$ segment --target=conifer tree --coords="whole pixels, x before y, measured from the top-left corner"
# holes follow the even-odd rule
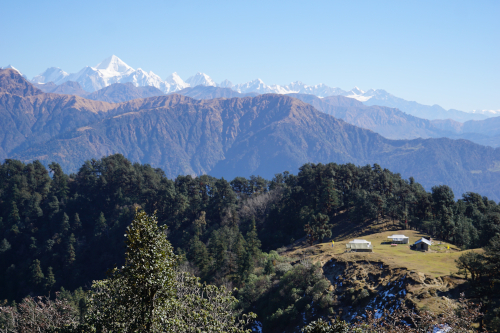
[[[63,213],[62,221],[61,222],[60,231],[62,234],[66,234],[69,230],[70,229],[69,216],[65,213]]]
[[[106,218],[105,220],[104,214],[102,211],[96,221],[94,229],[94,236],[97,237],[101,236],[107,229]]]
[[[5,237],[0,244],[0,255],[6,252],[11,249],[11,245]]]
[[[202,243],[196,235],[190,242],[189,249],[187,254],[188,260],[189,260],[196,265],[202,274],[206,274],[209,269],[210,261],[209,254],[207,248],[203,242]]]
[[[178,260],[165,236],[166,226],[159,227],[155,216],[148,216],[144,211],[137,211],[134,221],[126,230],[126,241],[125,266],[121,269],[116,268],[112,270],[108,279],[94,282],[92,289],[90,322],[98,331],[149,332],[161,332],[163,326],[168,319],[168,309],[175,294],[175,270]]]
[[[69,236],[66,247],[65,264],[69,265],[73,263],[75,261],[76,257],[76,253],[74,247],[76,240],[73,233]]]
[[[75,213],[73,224],[72,226],[72,230],[75,231],[79,230],[82,226],[80,218],[78,213]]]
[[[31,282],[35,285],[37,286],[41,284],[44,280],[44,275],[42,271],[40,261],[37,259],[35,259],[30,267]]]
[[[246,238],[247,248],[247,252],[253,257],[260,253],[261,242],[258,237],[257,229],[256,228],[255,221],[253,218],[250,231],[247,232]]]
[[[52,190],[55,195],[64,201],[66,199],[69,189],[67,184],[67,180],[68,176],[64,174],[61,167],[58,163],[53,162],[49,164],[49,168],[53,173],[53,178],[51,183],[53,188]]]
[[[8,222],[11,226],[19,224],[21,220],[19,212],[17,205],[15,201],[12,201],[11,204],[11,209],[10,213],[8,217]]]
[[[52,288],[55,284],[56,282],[55,275],[54,275],[52,267],[48,267],[47,271],[47,275],[45,279],[45,283],[44,286],[46,291],[50,292]]]

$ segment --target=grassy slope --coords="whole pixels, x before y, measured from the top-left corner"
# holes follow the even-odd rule
[[[413,230],[403,230],[392,227],[392,224],[386,222],[378,224],[371,223],[359,228],[350,228],[345,220],[334,225],[333,233],[334,247],[329,241],[309,246],[303,242],[295,246],[287,255],[298,257],[308,256],[313,262],[319,261],[325,263],[334,256],[347,261],[357,261],[364,260],[382,262],[394,268],[405,268],[410,271],[417,271],[435,277],[456,274],[457,270],[455,260],[465,252],[460,250],[457,246],[437,240],[433,240],[433,245],[430,252],[423,252],[411,250],[409,246],[422,237],[429,238],[429,235]],[[346,243],[355,238],[369,240],[373,246],[374,252],[368,252],[346,253]],[[410,244],[399,244],[395,247],[391,246],[387,237],[394,234],[403,234],[409,237]],[[467,251],[483,251],[481,248]]]

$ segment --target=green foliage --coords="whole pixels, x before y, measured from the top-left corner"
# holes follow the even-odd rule
[[[260,177],[236,178],[231,182],[206,175],[196,177],[180,176],[173,180],[167,179],[164,172],[147,165],[133,164],[121,155],[113,155],[97,160],[87,161],[76,174],[65,175],[56,164],[50,164],[49,171],[39,162],[25,164],[15,160],[6,160],[0,166],[0,273],[0,299],[21,300],[28,294],[58,290],[62,286],[71,291],[91,281],[102,279],[107,268],[124,265],[123,236],[138,206],[148,212],[157,211],[158,220],[168,227],[168,237],[174,247],[188,259],[185,265],[205,282],[238,286],[242,310],[255,305],[266,327],[279,327],[293,321],[298,312],[306,309],[306,297],[317,298],[326,312],[334,300],[328,293],[310,292],[307,287],[295,287],[297,293],[291,293],[297,304],[286,297],[276,295],[270,286],[278,284],[291,292],[287,280],[290,273],[300,274],[297,267],[279,257],[270,258],[264,253],[311,235],[308,240],[315,242],[331,236],[331,226],[350,228],[364,225],[380,218],[392,219],[401,226],[424,231],[432,236],[465,248],[476,248],[488,245],[493,236],[500,231],[500,206],[476,193],[467,192],[456,202],[451,190],[445,186],[436,186],[429,194],[412,178],[407,180],[377,165],[359,167],[352,164],[304,164],[296,176],[285,171],[268,181]],[[486,259],[492,252],[480,260],[488,269],[486,275],[481,272],[477,285],[485,285],[484,281],[494,281],[494,260]]]
[[[44,280],[44,275],[41,268],[39,259],[35,259],[30,267],[31,275],[31,277],[30,281],[32,282],[34,286],[39,286]]]
[[[331,324],[325,321],[321,318],[317,320],[310,323],[302,329],[302,332],[307,333],[340,333],[359,332],[363,332],[360,330],[352,328],[349,324],[342,320],[338,319],[331,323]]]
[[[224,287],[219,288],[212,285],[201,284],[198,279],[189,274],[177,271],[178,259],[166,237],[166,226],[159,227],[155,216],[149,216],[143,211],[137,211],[134,221],[126,230],[127,244],[125,265],[121,269],[115,268],[111,271],[108,280],[94,281],[89,304],[84,306],[88,314],[85,324],[100,332],[199,332],[232,332],[237,333],[250,332],[242,328],[255,316],[251,314],[239,320],[234,308],[236,299],[227,292]]]
[[[89,322],[99,331],[109,332],[114,331],[139,332],[162,332],[165,325],[176,325],[169,321],[168,310],[173,305],[171,301],[175,293],[174,281],[177,258],[165,235],[165,227],[158,227],[156,217],[147,215],[144,211],[137,211],[134,221],[127,229],[126,252],[125,265],[122,269],[115,268],[111,271],[108,279],[94,282],[92,286],[93,291],[90,298],[90,307]]]
[[[47,271],[47,275],[45,279],[45,286],[44,284],[45,290],[46,290],[50,292],[52,288],[55,284],[56,282],[52,267],[48,267]]]

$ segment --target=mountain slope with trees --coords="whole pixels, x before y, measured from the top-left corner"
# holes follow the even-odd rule
[[[310,161],[321,162],[354,163],[360,165],[376,163],[399,172],[406,177],[417,176],[428,190],[433,184],[447,183],[457,192],[480,191],[495,199],[499,198],[495,188],[500,179],[500,175],[496,170],[496,164],[500,159],[500,150],[477,145],[465,140],[435,139],[420,139],[405,141],[388,140],[373,132],[356,127],[317,111],[311,106],[288,96],[268,94],[252,98],[204,100],[198,101],[175,95],[132,101],[113,110],[117,115],[62,134],[42,144],[32,146],[13,156],[24,161],[39,159],[45,163],[55,161],[61,164],[65,170],[75,171],[84,160],[114,153],[122,153],[128,158],[162,168],[170,178],[178,174],[209,174],[220,177],[248,176],[256,174],[270,178],[279,170],[295,170],[302,164]],[[128,112],[133,102],[140,111]]]
[[[329,281],[322,275],[320,266],[298,260],[290,260],[273,251],[301,239],[313,245],[333,236],[332,224],[349,229],[361,228],[380,219],[390,219],[396,225],[423,231],[435,238],[455,244],[463,249],[481,247],[495,242],[495,234],[500,231],[500,208],[495,202],[477,193],[464,193],[457,202],[453,192],[447,185],[435,186],[428,193],[412,178],[408,180],[378,165],[359,167],[349,164],[304,164],[296,176],[287,172],[277,174],[271,181],[258,177],[236,178],[228,182],[224,178],[179,176],[174,180],[168,179],[163,172],[148,165],[133,164],[121,155],[113,155],[102,159],[86,161],[76,174],[68,175],[54,162],[48,170],[39,162],[24,164],[13,159],[0,164],[0,282],[5,288],[0,289],[0,298],[17,301],[29,294],[40,295],[63,288],[71,290],[90,286],[91,281],[103,278],[107,269],[124,264],[123,236],[139,207],[150,213],[156,211],[159,223],[168,227],[168,237],[184,265],[184,269],[195,273],[205,281],[221,285],[238,286],[241,290],[236,294],[243,310],[257,312],[266,332],[291,332],[296,325],[303,325],[302,312],[309,321],[341,306],[335,299],[348,295],[345,306],[350,304],[349,290],[334,295],[329,290]],[[497,289],[492,288],[487,306],[492,310],[498,297]],[[76,303],[83,311],[85,304],[76,299]],[[489,276],[482,272],[481,279],[489,280]],[[74,297],[83,297],[81,291],[77,291]],[[492,248],[487,256],[498,252]],[[317,306],[310,309],[312,299]]]
[[[162,168],[170,178],[180,174],[209,174],[228,177],[259,175],[269,178],[281,170],[293,171],[306,162],[371,164],[376,163],[400,173],[405,177],[418,176],[426,190],[435,184],[448,184],[457,192],[477,191],[498,201],[500,150],[477,145],[464,140],[437,139],[389,140],[371,131],[354,126],[318,111],[310,105],[289,96],[268,94],[254,97],[206,100],[196,100],[176,94],[139,99],[117,104],[89,100],[74,96],[42,93],[20,77],[12,79],[14,70],[3,70],[4,91],[0,95],[0,115],[2,119],[2,157],[14,157],[26,161],[39,160],[46,164],[56,161],[66,170],[73,172],[86,160],[120,152],[135,161]],[[9,79],[18,95],[9,94]],[[21,95],[27,90],[29,96]],[[338,102],[334,103],[353,103],[348,101]]]

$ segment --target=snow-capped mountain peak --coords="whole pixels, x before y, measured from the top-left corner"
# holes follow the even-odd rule
[[[191,88],[199,85],[208,86],[217,86],[217,84],[206,74],[199,72],[196,75],[192,76],[185,81],[186,83],[190,84]]]
[[[134,70],[133,68],[129,66],[119,58],[117,56],[113,55],[112,56],[107,58],[100,63],[96,66],[95,65],[95,69],[105,72],[116,74],[128,74]]]
[[[9,64],[10,65],[8,65],[5,67],[0,67],[3,69],[12,69],[16,71],[21,75],[23,75],[18,69]]]
[[[357,87],[354,87],[350,92],[354,95],[363,95],[365,92]]]
[[[69,76],[69,74],[57,67],[50,67],[44,72],[36,76],[32,79],[32,82],[39,83],[44,83],[53,82],[56,84],[60,84],[64,82],[65,78]]]
[[[222,81],[219,85],[219,87],[224,88],[232,88],[234,86],[232,82],[226,79],[227,80]]]
[[[184,82],[180,76],[175,72],[174,72],[165,79],[165,84],[169,86],[168,88],[168,92],[173,92],[181,90],[186,88],[190,86],[188,83]]]

